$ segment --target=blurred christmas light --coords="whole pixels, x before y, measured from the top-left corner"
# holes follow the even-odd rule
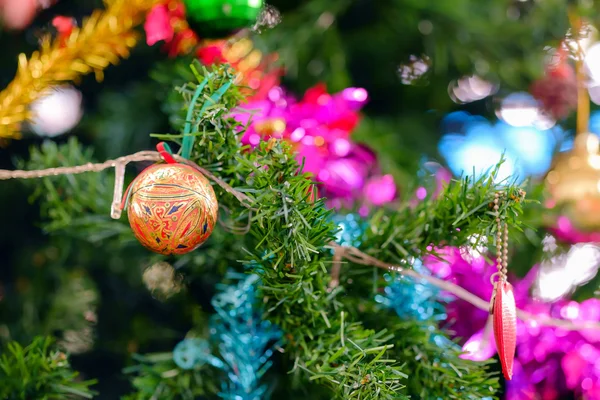
[[[538,101],[530,94],[523,92],[518,92],[509,95],[503,99],[499,108],[496,112],[497,117],[510,125],[517,127],[533,127],[544,130],[553,127],[557,122],[543,112]]]
[[[78,90],[71,86],[63,86],[55,88],[45,96],[34,102],[31,106],[31,110],[33,113],[33,120],[30,128],[37,134],[41,136],[54,137],[62,134],[70,130],[76,126],[82,117],[82,95]]]
[[[181,291],[182,287],[182,276],[178,275],[175,269],[169,264],[165,262],[159,262],[147,268],[143,274],[143,281],[145,285],[150,291],[154,297],[161,300],[165,300]]]
[[[429,58],[427,56],[419,57],[411,55],[408,63],[402,64],[398,67],[398,73],[401,79],[401,82],[406,85],[410,85],[414,84],[429,70],[430,64]]]
[[[471,76],[462,78],[457,81],[451,82],[448,89],[449,94],[453,101],[460,104],[468,103],[483,99],[493,94],[497,91],[497,86],[476,76]]]
[[[469,239],[469,245],[465,246],[460,249],[461,255],[466,261],[471,262],[485,254],[486,254],[488,247],[488,239],[486,236],[478,235],[472,235]]]
[[[589,132],[595,135],[600,137],[600,111],[592,112],[589,121]],[[560,152],[568,151],[573,148],[573,136],[568,136],[570,137],[566,137],[560,141]],[[600,96],[600,85],[598,88]]]
[[[446,135],[440,140],[439,147],[440,152],[447,161],[452,171],[456,175],[469,175],[473,174],[477,177],[487,174],[502,158],[504,149],[501,147],[501,143],[498,143],[491,126],[480,125],[469,131],[466,136],[453,134]],[[514,158],[508,154],[504,154],[505,161],[499,169],[496,181],[500,182],[516,175],[518,168]]]
[[[571,292],[577,287],[589,282],[597,273],[600,263],[600,247],[590,244],[576,244],[567,253],[556,256],[541,264],[534,292],[535,296],[545,301],[555,301],[563,297]]]
[[[585,68],[590,82],[591,82],[590,86],[597,86],[600,82],[600,43],[595,43],[586,51],[585,58]]]
[[[560,208],[562,213],[570,219],[577,231],[589,233],[600,230],[600,141],[597,135],[587,132],[581,132],[575,136],[571,150],[557,154],[553,163],[552,169],[546,176],[545,183],[553,203]]]
[[[510,177],[521,179],[531,175],[538,176],[542,175],[550,168],[553,151],[563,138],[564,133],[560,127],[544,130],[532,127],[515,127],[502,122],[492,124],[484,118],[479,116],[473,116],[464,112],[456,112],[447,115],[442,121],[442,130],[445,134],[439,142],[439,151],[446,160],[450,168],[455,175],[472,174],[479,176],[486,173],[499,162],[503,154],[505,159],[497,177],[497,181],[502,181]]]
[[[516,128],[499,122],[495,127],[498,135],[502,138],[507,150],[516,155],[523,170],[527,175],[532,175],[541,176],[550,168],[552,160],[552,155],[559,141],[564,137],[561,128],[543,130],[530,127],[524,127]]]

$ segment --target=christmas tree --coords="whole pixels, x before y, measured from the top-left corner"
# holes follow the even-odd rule
[[[412,0],[271,2],[247,0],[107,0],[103,3],[62,0],[56,3],[0,1],[1,41],[5,54],[0,65],[0,201],[4,228],[0,236],[0,399],[120,398],[125,399],[600,399],[600,302],[596,297],[600,259],[600,185],[600,116],[589,104],[598,104],[596,2],[440,0],[426,3]]]

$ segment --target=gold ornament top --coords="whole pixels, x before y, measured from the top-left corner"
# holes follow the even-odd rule
[[[587,196],[600,197],[600,142],[596,136],[588,133],[585,133],[576,135],[573,150],[563,153],[557,155],[553,168],[548,173],[546,177],[547,186],[554,200],[558,203],[562,203],[571,201],[575,201]]]
[[[546,177],[546,184],[552,198],[558,206],[565,207],[564,211],[577,228],[584,231],[597,231],[600,227],[600,144],[598,138],[592,134],[584,133],[576,136],[573,150],[564,153],[558,154],[553,167]]]
[[[20,139],[21,124],[31,118],[30,104],[46,94],[51,88],[64,82],[77,81],[82,76],[93,72],[98,80],[103,80],[103,70],[112,64],[117,64],[120,58],[125,58],[129,56],[130,49],[136,45],[139,35],[134,28],[143,21],[146,14],[158,1],[154,0],[106,0],[106,11],[96,11],[84,21],[81,28],[75,27],[67,38],[51,38],[49,34],[42,38],[40,50],[34,52],[28,60],[24,53],[18,56],[18,68],[15,78],[0,94],[0,139]]]

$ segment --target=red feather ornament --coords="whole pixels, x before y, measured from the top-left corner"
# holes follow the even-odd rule
[[[516,315],[516,308],[512,285],[509,282],[500,280],[496,285],[492,311],[493,317],[494,334],[497,348],[501,363],[503,374],[506,380],[512,380],[516,343],[517,322]]]

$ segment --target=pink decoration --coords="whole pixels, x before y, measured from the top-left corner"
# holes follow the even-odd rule
[[[33,20],[39,10],[38,5],[38,1],[34,0],[0,0],[0,20],[5,28],[13,30],[21,30],[26,28]]]
[[[393,201],[396,196],[396,186],[392,176],[390,175],[384,175],[384,176],[372,178],[367,184],[365,188],[365,194],[374,206],[380,206]]]
[[[169,57],[173,57],[190,52],[192,48],[196,46],[198,42],[198,38],[194,32],[189,27],[186,20],[185,8],[183,4],[180,0],[165,0],[160,4],[155,5],[148,14],[144,26],[147,40],[147,44],[151,46],[158,42],[163,41],[164,43],[163,49],[168,53]]]
[[[224,61],[222,47],[218,45],[208,45],[210,46],[205,46],[198,49],[197,54],[199,60],[205,65],[211,65],[221,63]]]
[[[170,21],[169,12],[167,6],[163,4],[155,5],[148,14],[144,25],[144,29],[146,33],[146,41],[149,46],[151,46],[160,41],[168,42],[172,41],[175,33]]]
[[[557,220],[556,226],[549,230],[560,240],[571,244],[582,243],[600,243],[600,232],[582,232],[577,230],[566,216],[560,216]]]
[[[533,321],[517,321],[517,355],[514,361],[512,381],[507,382],[506,400],[557,400],[569,397],[569,393],[574,393],[576,398],[588,400],[600,400],[600,334],[597,330],[570,331],[541,325]],[[468,257],[468,252],[455,248],[437,249],[438,257],[429,256],[424,258],[424,265],[439,277],[457,284],[485,299],[489,299],[492,291],[489,278],[496,269],[494,265],[487,263],[483,257]],[[574,301],[560,300],[554,303],[543,303],[530,298],[529,293],[539,270],[535,267],[522,279],[508,278],[514,285],[515,300],[517,307],[533,315],[569,320],[577,322],[600,321],[600,299],[590,299],[579,303]],[[496,350],[490,340],[483,337],[489,313],[457,299],[447,304],[449,328],[459,337],[468,338],[462,349],[467,353],[462,357],[477,361],[484,360],[494,355]]]
[[[497,350],[496,349],[495,342],[493,336],[493,332],[491,329],[486,332],[485,328],[472,335],[465,343],[462,349],[465,353],[461,358],[468,359],[475,361],[483,361],[489,359],[495,355]]]
[[[366,90],[359,88],[348,88],[339,93],[329,94],[322,83],[308,90],[300,101],[286,94],[281,87],[270,88],[265,100],[251,101],[235,112],[234,117],[244,125],[252,121],[241,139],[243,143],[255,147],[272,137],[287,140],[295,146],[298,161],[304,164],[303,171],[312,174],[318,185],[319,195],[328,198],[330,208],[352,207],[358,202],[362,204],[361,214],[367,212],[369,206],[380,206],[394,201],[398,190],[391,176],[380,174],[376,156],[370,149],[351,140],[351,134],[361,119],[358,112],[369,98]]]

